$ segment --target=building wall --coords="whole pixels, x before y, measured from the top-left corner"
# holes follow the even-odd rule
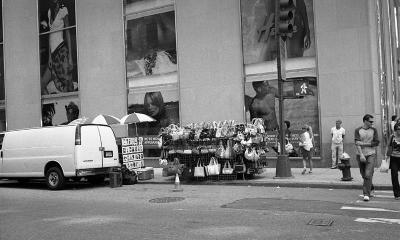
[[[36,1],[26,0],[11,1],[3,1],[4,60],[6,99],[6,110],[7,126],[8,130],[22,128],[40,126],[41,122],[41,102],[39,72],[39,54],[38,45],[39,47],[37,16],[37,8]]]
[[[181,123],[183,124],[191,122],[233,119],[239,121],[244,121],[243,72],[243,61],[241,51],[241,41],[239,0],[221,0],[217,1],[209,0],[200,1],[192,0],[176,0],[176,16],[178,67],[179,74]]]
[[[346,130],[345,149],[351,156],[355,156],[354,139],[354,129],[362,124],[362,118],[364,114],[369,113],[375,116],[375,127],[380,128],[379,90],[377,72],[377,61],[376,25],[375,10],[372,2],[360,0],[347,1],[341,0],[319,0],[314,2],[315,14],[318,67],[321,120],[321,129],[323,149],[323,157],[328,165],[330,156],[330,128],[335,125],[335,120],[339,118],[343,121],[343,126]]]
[[[354,128],[362,124],[362,117],[366,112],[375,115],[376,127],[381,128],[377,63],[376,22],[374,1],[354,0],[315,0],[314,5],[317,52],[317,72],[319,87],[319,102],[323,161],[316,162],[317,166],[328,166],[330,162],[330,129],[338,118],[343,119],[343,126],[347,131],[345,151],[354,156]],[[240,0],[175,0],[176,16],[180,114],[181,125],[191,122],[232,119],[244,122],[244,84],[240,13]],[[127,113],[127,95],[125,73],[125,52],[122,1],[96,0],[77,0],[76,4],[79,88],[81,115],[90,117],[100,113],[109,114],[121,117]],[[3,0],[3,8],[6,108],[8,130],[27,127],[41,126],[41,106],[39,60],[37,14],[37,2],[30,0]]]

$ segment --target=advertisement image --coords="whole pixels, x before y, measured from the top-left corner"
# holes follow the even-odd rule
[[[275,12],[275,1],[271,0],[241,0],[242,24],[243,47],[244,57],[244,64],[252,64],[276,59],[277,51],[274,27]],[[313,11],[313,4],[312,0],[293,0],[295,6],[293,22],[294,26],[294,31],[291,37],[286,40],[288,58],[298,58],[315,56],[314,28]]]
[[[57,94],[78,91],[77,66],[76,30],[75,15],[75,4],[74,0],[39,0],[39,24],[38,22],[39,30],[40,60],[41,86],[41,91],[42,95]]]
[[[73,100],[59,99],[61,100],[57,100],[48,102],[42,104],[42,127],[48,126],[65,125],[78,118],[79,118],[79,101]]]

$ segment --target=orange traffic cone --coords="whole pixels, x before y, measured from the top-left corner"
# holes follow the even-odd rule
[[[180,182],[178,173],[176,173],[175,182],[174,186],[175,184],[175,186],[173,190],[171,191],[176,192],[182,192],[183,190],[180,186]]]

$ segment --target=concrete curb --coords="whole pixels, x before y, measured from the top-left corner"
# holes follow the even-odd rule
[[[312,188],[335,189],[362,189],[362,185],[358,183],[329,183],[307,182],[308,183],[302,182],[269,182],[263,181],[241,180],[237,180],[233,181],[181,181],[181,185],[216,185],[239,186],[243,186],[266,187],[280,187],[303,188]],[[172,181],[139,181],[138,185],[139,184],[163,184],[172,185],[175,183]],[[392,186],[384,185],[374,185],[376,190],[392,190]]]

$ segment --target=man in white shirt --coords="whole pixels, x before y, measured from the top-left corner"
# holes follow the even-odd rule
[[[342,121],[340,119],[336,121],[336,126],[335,126],[331,128],[332,142],[331,146],[332,156],[332,164],[331,169],[336,169],[338,164],[339,158],[342,156],[343,152],[343,140],[345,136],[345,130],[342,126],[341,128]]]

